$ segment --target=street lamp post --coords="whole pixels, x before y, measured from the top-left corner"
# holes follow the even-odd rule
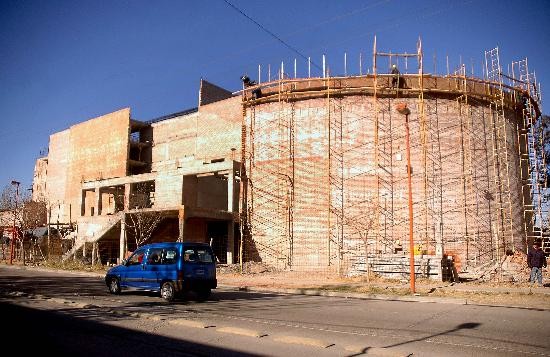
[[[409,220],[409,249],[410,271],[410,289],[412,294],[416,293],[415,292],[415,279],[414,256],[413,222],[413,214],[412,191],[412,181],[411,176],[412,172],[410,154],[410,142],[409,121],[409,117],[410,111],[407,107],[406,103],[399,103],[397,106],[397,111],[401,114],[405,115],[406,142],[407,164],[408,192]]]
[[[15,203],[14,216],[13,225],[12,238],[10,242],[10,265],[13,264],[14,252],[14,240],[15,240],[17,236],[16,225],[17,212],[18,206],[18,202],[19,188],[20,182],[13,180],[11,182],[12,185],[16,186],[16,192]]]

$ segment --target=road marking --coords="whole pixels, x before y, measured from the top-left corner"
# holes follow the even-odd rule
[[[189,320],[181,318],[176,319],[168,320],[169,323],[172,324],[189,327],[200,328],[206,328],[217,327],[214,325],[205,323],[205,322],[194,320]]]
[[[292,344],[298,344],[311,346],[323,348],[327,348],[334,345],[334,343],[330,343],[317,339],[295,336],[279,336],[274,338],[275,341]]]
[[[240,335],[245,336],[254,337],[258,338],[268,336],[268,334],[253,330],[246,329],[233,327],[221,327],[223,328],[218,328],[216,331],[224,333],[228,333]]]

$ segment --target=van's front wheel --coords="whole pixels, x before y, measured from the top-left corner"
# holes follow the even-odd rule
[[[121,291],[120,284],[119,280],[115,277],[113,277],[109,282],[109,283],[108,287],[111,294],[120,294]]]
[[[162,298],[169,302],[174,300],[176,294],[174,284],[171,282],[166,282],[162,284],[160,293]]]

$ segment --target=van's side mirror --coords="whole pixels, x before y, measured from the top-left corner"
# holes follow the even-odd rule
[[[122,263],[120,264],[125,266],[127,264],[127,260],[125,259],[124,259],[120,262]]]

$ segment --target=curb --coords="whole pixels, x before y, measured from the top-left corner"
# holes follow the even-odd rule
[[[305,337],[293,336],[284,335],[286,336],[282,336],[274,337],[274,341],[289,344],[296,344],[309,346],[322,348],[326,348],[334,346],[334,343],[328,342],[323,340]]]

